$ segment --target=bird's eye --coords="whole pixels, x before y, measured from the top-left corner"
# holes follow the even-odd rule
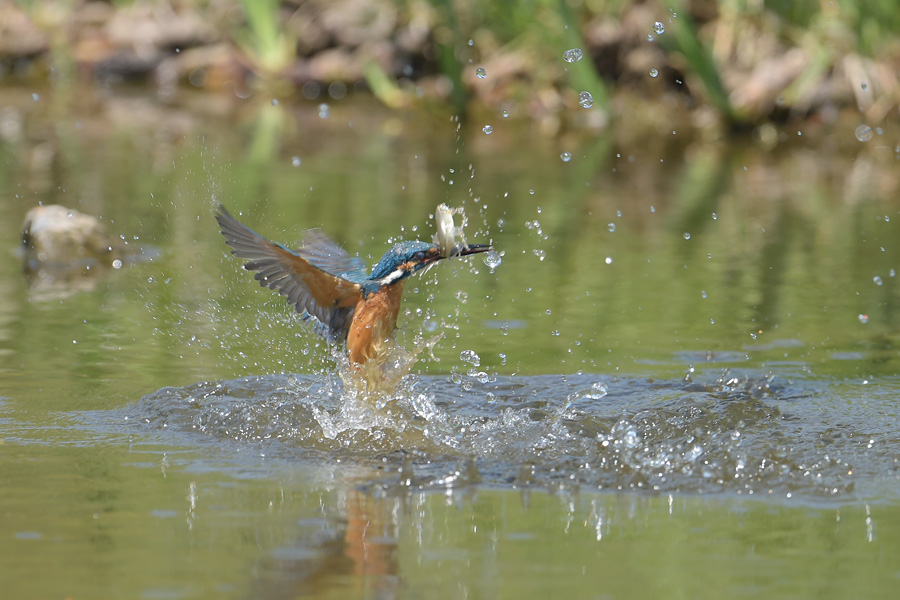
[[[425,257],[425,253],[422,251],[416,252],[415,257],[416,261],[423,261]]]

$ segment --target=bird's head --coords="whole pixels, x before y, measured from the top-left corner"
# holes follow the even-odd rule
[[[459,245],[451,249],[449,253],[445,255],[437,244],[419,241],[406,241],[395,244],[391,249],[387,251],[374,267],[363,288],[363,293],[367,295],[383,287],[402,281],[411,275],[434,264],[437,260],[457,256],[464,256],[491,250],[492,246],[488,244],[476,244],[465,246]]]

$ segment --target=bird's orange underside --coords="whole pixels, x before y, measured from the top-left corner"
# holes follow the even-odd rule
[[[378,355],[387,340],[392,338],[399,311],[404,281],[387,286],[371,294],[364,301],[361,297],[356,306],[355,313],[348,332],[347,345],[350,361],[357,364],[362,364]]]

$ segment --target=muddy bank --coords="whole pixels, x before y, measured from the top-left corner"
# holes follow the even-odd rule
[[[163,0],[121,5],[84,1],[64,7],[54,2],[0,3],[0,81],[88,82],[105,85],[137,82],[154,86],[165,96],[185,87],[244,98],[259,93],[316,101],[337,101],[356,93],[372,93],[390,108],[424,107],[461,113],[482,111],[538,121],[542,130],[554,134],[571,127],[602,128],[627,109],[615,100],[623,91],[646,99],[664,112],[689,110],[693,126],[743,125],[795,118],[832,123],[842,111],[858,111],[861,120],[873,127],[896,115],[900,94],[900,38],[900,9],[859,7],[843,2],[785,7],[757,3],[743,11],[706,0],[659,2],[540,3],[526,8],[494,2],[467,4],[365,0],[262,2]],[[583,58],[569,63],[563,56],[569,48],[581,49]]]

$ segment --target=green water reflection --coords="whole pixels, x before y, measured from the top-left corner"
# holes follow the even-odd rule
[[[459,352],[476,350],[483,370],[500,374],[623,373],[678,379],[691,367],[802,371],[824,380],[849,380],[846,403],[856,402],[862,382],[894,381],[900,369],[897,278],[900,201],[895,128],[861,145],[849,126],[797,135],[786,127],[774,149],[750,133],[724,144],[684,139],[671,131],[649,132],[634,145],[635,132],[616,131],[599,138],[573,131],[557,140],[543,139],[525,126],[495,122],[490,137],[476,124],[418,114],[398,115],[370,105],[338,104],[321,120],[315,106],[274,106],[266,100],[222,104],[186,97],[173,100],[112,92],[66,96],[4,90],[4,118],[18,122],[0,138],[0,233],[8,256],[0,265],[0,587],[11,597],[257,597],[772,597],[889,596],[900,576],[897,498],[844,498],[825,506],[783,498],[600,495],[575,490],[461,489],[446,494],[378,493],[379,473],[331,465],[268,463],[250,445],[224,449],[230,458],[218,463],[219,446],[176,447],[121,426],[121,415],[85,427],[80,411],[121,410],[157,388],[257,373],[315,371],[331,364],[324,346],[303,329],[280,297],[259,288],[228,254],[214,225],[211,207],[222,201],[256,230],[287,243],[315,225],[367,260],[381,255],[391,238],[429,237],[436,203],[466,206],[471,241],[489,239],[506,254],[494,274],[480,261],[446,266],[408,286],[400,336],[406,342],[435,323],[445,337],[420,372],[466,371]],[[51,295],[27,286],[15,253],[24,214],[38,202],[63,204],[102,217],[108,228],[154,257],[101,274],[85,292]]]
[[[200,469],[196,453],[136,444],[125,454],[119,446],[98,444],[90,448],[6,448],[1,470],[5,484],[0,551],[5,560],[0,580],[10,597],[338,598],[357,597],[444,598],[594,597],[633,598],[660,596],[699,598],[775,596],[805,598],[890,597],[900,575],[900,554],[896,542],[900,517],[896,504],[860,503],[822,507],[790,504],[790,500],[575,494],[465,488],[449,494],[378,495],[346,484],[378,475],[334,466],[311,472],[256,457],[241,475],[217,473],[218,464],[207,460]]]

